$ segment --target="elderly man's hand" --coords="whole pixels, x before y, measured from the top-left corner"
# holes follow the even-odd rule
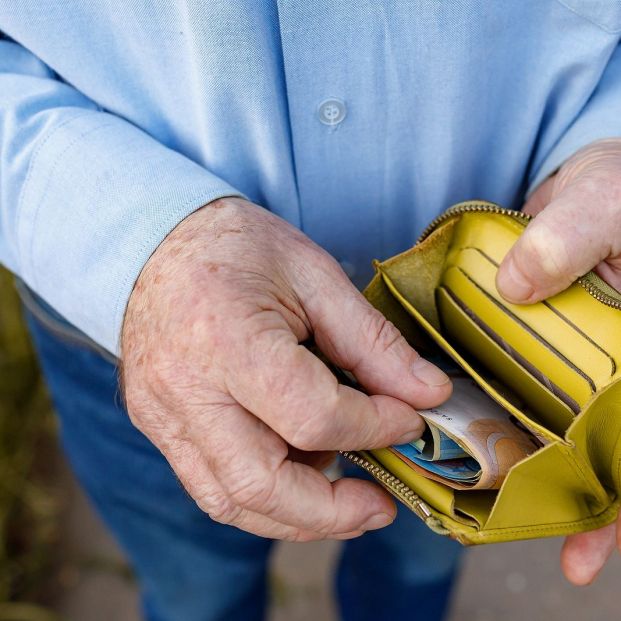
[[[541,185],[527,203],[524,210],[532,214],[539,214],[505,259],[498,273],[497,284],[500,291],[508,300],[518,303],[534,302],[550,296],[563,290],[577,278],[593,268],[612,286],[621,290],[621,139],[610,139],[596,142],[578,152],[562,166],[559,172]],[[621,550],[621,517],[618,523],[593,532],[569,536],[562,551],[562,567],[568,579],[578,585],[587,584],[594,579],[616,546]]]
[[[138,280],[128,304],[122,336],[123,383],[131,421],[163,452],[188,492],[211,518],[263,536],[285,539],[348,538],[389,524],[395,517],[395,504],[379,486],[363,480],[344,479],[331,483],[321,471],[337,450],[381,447],[419,438],[424,424],[413,408],[434,406],[448,398],[451,388],[448,376],[418,355],[394,327],[369,305],[330,256],[291,225],[263,209],[239,198],[218,199],[190,216],[167,237],[148,262]],[[339,384],[325,365],[300,344],[312,335],[327,358],[353,373],[371,396]]]

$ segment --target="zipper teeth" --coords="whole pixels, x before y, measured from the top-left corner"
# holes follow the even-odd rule
[[[618,300],[605,293],[594,284],[582,277],[578,279],[578,283],[594,298],[599,302],[618,310],[621,310],[621,300]]]
[[[415,492],[411,490],[408,486],[395,476],[380,466],[374,464],[357,454],[345,450],[342,455],[357,465],[361,467],[371,474],[385,485],[405,498],[413,503],[420,503],[424,508],[424,513],[425,517],[430,517],[431,513]]]
[[[475,212],[480,213],[491,213],[505,215],[526,224],[534,218],[530,215],[519,211],[504,208],[496,204],[484,201],[467,201],[453,206],[437,217],[427,226],[418,238],[417,243],[421,243],[441,224],[450,219],[463,214]],[[618,299],[605,292],[596,284],[590,281],[587,274],[576,281],[587,291],[587,293],[599,302],[615,309],[621,310],[621,293]]]
[[[378,465],[372,463],[358,454],[348,451],[342,451],[341,454],[346,458],[369,473],[413,509],[418,516],[430,527],[436,532],[440,534],[448,534],[449,531],[444,527],[438,519],[434,517],[426,503],[421,500],[419,496],[397,477]]]
[[[484,201],[470,201],[468,202],[460,203],[449,208],[443,213],[437,217],[427,226],[419,237],[417,243],[421,242],[429,236],[439,225],[453,217],[470,212],[478,212],[491,213],[510,216],[527,224],[533,217],[520,211],[508,209],[492,203]]]

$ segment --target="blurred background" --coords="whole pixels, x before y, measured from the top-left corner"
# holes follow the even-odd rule
[[[55,422],[19,312],[19,305],[9,274],[0,268],[0,621],[140,621],[136,584],[122,555],[81,493],[57,446]],[[580,589],[570,586],[561,575],[558,563],[561,540],[550,539],[473,548],[468,552],[447,621],[521,621],[525,619],[610,621],[621,618],[621,558],[616,554],[594,585]],[[271,567],[271,621],[337,621],[331,594],[332,569],[339,550],[339,543],[280,544]],[[412,602],[412,621],[416,619],[416,602]]]

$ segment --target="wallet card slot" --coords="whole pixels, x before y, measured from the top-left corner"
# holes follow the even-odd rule
[[[614,376],[617,370],[617,365],[615,360],[612,355],[590,336],[586,333],[569,317],[547,299],[539,302],[548,309],[572,330],[578,334],[580,338],[584,339],[592,347],[599,351],[607,361],[609,366],[609,374],[608,379]],[[467,247],[462,249],[475,251],[497,270],[501,265],[479,248],[473,247]]]
[[[555,354],[561,356],[566,364],[573,366],[591,385],[591,392],[595,392],[604,385],[608,383],[616,371],[616,363],[610,354],[592,338],[579,328],[564,310],[555,305],[562,302],[564,296],[554,297],[533,305],[519,305],[506,302],[499,293],[495,284],[499,263],[485,252],[475,247],[463,247],[457,254],[454,248],[451,254],[452,260],[447,264],[448,269],[458,267],[474,282],[482,293],[512,316],[513,321],[520,322],[522,328],[527,330],[544,345],[554,350]],[[579,287],[576,293],[583,299],[590,297]],[[593,325],[592,320],[585,325]],[[600,342],[608,342],[607,337]],[[592,298],[587,302],[593,302]]]
[[[575,332],[591,346],[600,352],[605,360],[602,360],[604,379],[607,380],[614,376],[617,370],[617,364],[613,356],[592,337],[581,329],[576,323],[578,321],[585,323],[582,317],[577,317],[575,321],[567,314],[575,314],[575,306],[564,308],[563,311],[560,307],[562,303],[558,298],[552,298],[554,305],[550,299],[542,300],[540,303],[554,314],[567,326]],[[500,264],[479,248],[470,247],[463,250],[474,250],[487,261],[494,266],[497,271]],[[582,352],[583,356],[588,355],[587,352]],[[605,339],[605,334],[599,335]],[[597,310],[601,312],[601,306]],[[558,301],[559,309],[556,305]],[[588,322],[592,327],[592,322]]]
[[[486,292],[474,278],[459,267],[451,267],[446,270],[441,284],[450,289],[458,299],[468,300],[467,306],[488,325],[504,327],[499,337],[526,360],[536,360],[538,368],[553,383],[580,405],[584,404],[597,389],[592,378],[556,348],[543,339],[507,308],[500,304]]]
[[[550,381],[545,385],[515,358],[490,335],[491,329],[487,333],[481,325],[473,321],[471,315],[451,294],[446,288],[442,287],[437,290],[437,300],[440,312],[444,319],[444,332],[467,350],[476,350],[478,363],[489,369],[490,374],[513,392],[529,409],[534,414],[528,418],[534,419],[558,435],[562,435],[573,420],[578,411],[570,406],[560,398],[557,391],[550,390]],[[573,402],[574,408],[579,407]]]
[[[382,271],[382,276],[389,290],[421,327],[443,351],[451,357],[479,386],[485,392],[494,400],[516,418],[536,436],[547,442],[565,442],[562,438],[553,431],[528,416],[495,389],[468,360],[448,342],[444,335],[429,322],[397,289],[386,273]]]
[[[438,294],[446,294],[455,305],[459,307],[468,318],[499,347],[508,354],[509,358],[523,371],[531,376],[534,380],[538,381],[542,388],[550,392],[564,403],[576,416],[580,412],[580,407],[577,402],[564,392],[561,388],[556,385],[531,363],[499,336],[491,327],[486,324],[476,315],[460,300],[454,295],[450,289],[443,287],[439,287]],[[519,394],[520,390],[514,388],[514,392]],[[460,329],[454,330],[460,335]]]
[[[498,490],[474,490],[472,491],[455,491],[454,508],[455,515],[463,515],[475,521],[479,527],[483,527],[489,517],[498,495]]]
[[[502,312],[508,316],[512,321],[516,323],[526,332],[542,345],[548,349],[573,371],[584,379],[588,384],[592,392],[596,392],[596,386],[594,382],[590,377],[550,343],[544,339],[525,322],[508,308],[502,304],[476,282],[476,280],[460,268],[456,268],[493,304]],[[544,383],[550,383],[550,380],[539,374],[544,378]],[[519,354],[515,349],[511,348],[517,356]],[[576,411],[580,409],[574,402]],[[568,400],[570,400],[569,396],[564,393]],[[497,339],[501,339],[497,334]]]
[[[610,374],[606,379],[612,378],[617,373],[617,365],[612,355],[596,342],[587,334],[580,329],[577,325],[566,316],[549,301],[547,300],[542,300],[541,303],[552,312],[573,329],[591,345],[598,350],[608,359],[610,366]]]
[[[598,389],[602,388],[621,375],[620,361],[616,357],[615,352],[619,352],[621,329],[621,311],[601,303],[586,292],[580,287],[575,287],[569,296],[568,290],[543,302],[553,312],[563,317],[566,322],[582,326],[584,335],[609,360],[609,366],[599,372],[594,370],[591,374],[595,379]]]

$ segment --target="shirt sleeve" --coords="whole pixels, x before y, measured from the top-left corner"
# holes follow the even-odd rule
[[[581,148],[597,140],[606,138],[621,137],[621,44],[618,44],[612,54],[595,89],[580,112],[559,139],[543,156],[536,159],[529,180],[528,195],[543,181],[551,174],[555,172],[565,161]]]
[[[18,44],[6,39],[0,41],[0,261],[77,327],[108,350],[118,355],[120,330],[127,302],[141,269],[165,236],[184,218],[203,205],[222,196],[242,195],[227,183],[189,159],[169,149],[127,121],[101,110],[94,102],[58,78],[44,63]]]

